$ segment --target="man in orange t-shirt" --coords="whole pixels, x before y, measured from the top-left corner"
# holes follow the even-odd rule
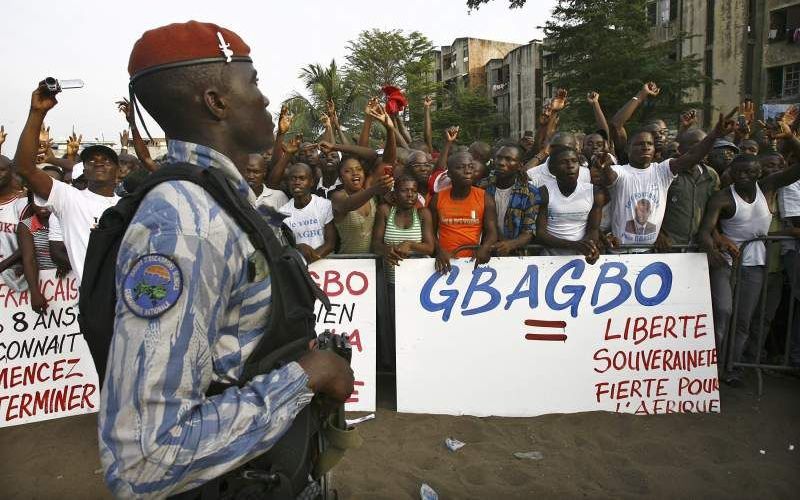
[[[495,200],[482,189],[472,186],[472,178],[474,174],[474,163],[472,157],[468,152],[451,155],[447,162],[448,174],[453,186],[434,195],[431,200],[430,205],[437,237],[435,254],[436,258],[435,267],[438,272],[445,274],[451,270],[450,262],[451,258],[475,255],[476,265],[487,263],[490,258],[491,247],[497,240],[497,221]],[[473,246],[480,245],[479,250],[461,250],[454,255],[455,249],[467,245]]]

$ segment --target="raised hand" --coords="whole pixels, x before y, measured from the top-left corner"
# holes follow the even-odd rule
[[[120,144],[123,149],[127,149],[127,148],[129,144],[129,131],[126,129],[119,134],[120,138]]]
[[[300,145],[302,142],[303,138],[302,134],[297,134],[287,142],[283,143],[282,148],[284,153],[291,155],[296,154],[299,150]]]
[[[375,105],[368,108],[367,114],[374,119],[380,122],[389,129],[393,127],[390,116],[386,112],[383,106],[376,100]]]
[[[327,154],[328,153],[334,151],[335,151],[334,146],[336,146],[332,143],[327,141],[320,141],[318,145],[321,151]]]
[[[377,97],[371,97],[368,101],[365,107],[364,111],[365,115],[370,116],[370,110],[377,105],[379,105],[379,102]]]
[[[335,121],[336,113],[335,104],[333,100],[329,98],[326,102],[326,113],[330,118],[333,121]]]
[[[741,104],[739,108],[739,112],[744,116],[747,124],[750,125],[754,122],[755,118],[755,106],[752,100],[747,97]]]
[[[736,114],[738,110],[738,106],[731,111],[731,112],[724,116],[720,113],[718,122],[714,130],[718,137],[722,137],[727,135],[733,133],[736,127],[737,123],[733,118]]]
[[[567,95],[568,93],[566,89],[557,89],[556,94],[550,101],[550,109],[554,112],[558,112],[564,109],[567,103]]]
[[[552,110],[549,103],[544,105],[542,112],[539,117],[538,124],[541,126],[547,126],[550,120],[552,114]]]
[[[135,120],[133,107],[127,99],[123,97],[120,101],[115,101],[119,111],[125,116],[126,120],[131,125]]]
[[[795,124],[800,113],[800,111],[796,105],[792,105],[785,111],[780,122],[780,123],[784,124],[791,129]]]
[[[680,125],[684,130],[689,128],[696,124],[696,120],[697,112],[695,109],[690,109],[680,114]]]
[[[73,131],[69,137],[66,146],[66,153],[69,158],[73,158],[77,155],[80,148],[81,143],[82,139],[82,135],[78,135]],[[127,147],[127,143],[122,147]],[[127,135],[127,130],[125,132]]]
[[[55,93],[49,91],[43,81],[41,81],[36,89],[33,91],[31,99],[31,111],[41,112],[46,113],[55,106],[58,102],[55,96]]]
[[[459,126],[452,126],[445,130],[445,138],[448,143],[453,143],[457,140],[460,128]]]
[[[644,84],[642,89],[646,94],[647,96],[651,97],[655,97],[659,95],[662,90],[657,86],[655,82],[650,81]]]
[[[425,96],[423,103],[423,105],[425,108],[429,108],[431,107],[433,103],[433,99],[429,96]]]
[[[7,137],[7,133],[5,132],[4,127],[3,125],[0,125],[0,147],[4,143]]]
[[[324,113],[323,112],[320,116],[320,121],[322,125],[326,128],[330,128],[331,126],[331,120],[328,114]]]
[[[599,93],[595,91],[592,91],[587,94],[587,102],[591,104],[594,104],[599,102]]]
[[[288,106],[284,105],[281,108],[279,117],[278,122],[278,135],[285,135],[288,131],[291,125],[293,118],[293,114],[290,113]]]

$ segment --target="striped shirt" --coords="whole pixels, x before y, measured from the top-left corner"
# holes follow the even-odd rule
[[[418,208],[412,208],[412,224],[407,228],[399,227],[396,223],[396,207],[392,206],[389,214],[386,220],[386,225],[384,235],[384,243],[387,245],[395,245],[407,241],[418,243],[422,242],[422,228]],[[388,281],[393,283],[395,276],[395,265],[387,265],[386,269]]]
[[[40,270],[44,270],[53,269],[57,267],[51,258],[49,241],[49,229],[47,225],[42,225],[36,216],[33,216],[21,221],[21,222],[30,232],[32,236],[36,253],[36,259]],[[50,218],[56,218],[52,214]]]
[[[314,394],[307,388],[308,376],[296,361],[211,397],[205,395],[211,382],[232,383],[242,375],[245,361],[265,334],[271,300],[271,282],[268,271],[251,276],[250,267],[266,269],[264,255],[257,253],[246,235],[203,188],[186,181],[171,181],[160,184],[147,194],[123,237],[117,259],[116,287],[118,297],[114,330],[98,417],[100,454],[106,482],[116,498],[161,498],[191,489],[234,469],[271,448],[289,428],[297,414],[310,402]],[[159,254],[181,269],[182,287],[173,306],[154,317],[137,316],[123,298],[126,274],[145,254]],[[238,192],[254,204],[256,197],[230,159],[208,147],[174,140],[168,142],[169,162],[186,162],[205,168],[220,169]]]

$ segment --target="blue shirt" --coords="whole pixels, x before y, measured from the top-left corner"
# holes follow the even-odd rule
[[[106,482],[116,497],[133,498],[163,497],[188,490],[237,467],[272,447],[288,429],[296,415],[308,404],[314,395],[307,387],[308,378],[300,365],[294,362],[272,372],[255,377],[241,388],[233,387],[216,396],[204,396],[210,382],[233,383],[241,376],[245,361],[265,332],[271,299],[269,272],[264,257],[255,251],[247,236],[201,187],[183,180],[161,183],[145,197],[122,240],[118,256],[116,280],[117,295],[116,318],[99,413],[99,446]],[[179,294],[167,297],[175,303],[166,311],[146,314],[127,304],[124,295],[128,273],[132,273],[140,257],[157,253],[172,271],[179,268],[182,281]],[[169,141],[169,162],[186,162],[206,168],[219,168],[241,194],[254,203],[256,197],[229,158],[207,147],[180,141]]]

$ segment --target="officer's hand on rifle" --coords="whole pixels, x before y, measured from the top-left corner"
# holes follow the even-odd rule
[[[312,349],[297,361],[308,376],[308,387],[315,393],[321,393],[337,401],[345,402],[354,391],[354,373],[347,361],[332,351],[322,351],[318,349]]]

